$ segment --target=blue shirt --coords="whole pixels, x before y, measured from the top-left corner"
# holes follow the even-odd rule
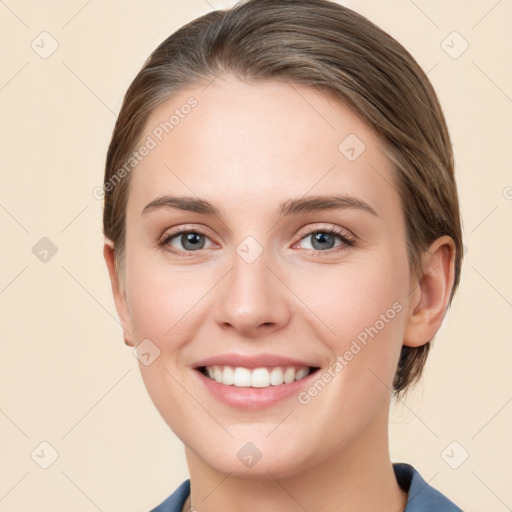
[[[398,484],[403,490],[408,491],[407,505],[404,512],[464,512],[439,492],[427,484],[417,471],[411,465],[404,463],[394,463],[393,467]],[[188,479],[181,484],[167,499],[150,512],[181,512],[184,504],[190,492],[190,480]]]

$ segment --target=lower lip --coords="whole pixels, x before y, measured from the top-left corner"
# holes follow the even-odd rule
[[[319,370],[314,371],[304,378],[287,384],[273,385],[263,388],[243,387],[239,387],[232,385],[224,385],[206,376],[198,370],[194,370],[211,394],[220,401],[230,406],[242,409],[253,410],[263,409],[279,402],[299,393],[301,389],[309,385],[311,380]]]

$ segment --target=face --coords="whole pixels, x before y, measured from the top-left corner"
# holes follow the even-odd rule
[[[337,456],[351,457],[352,449],[385,432],[390,393],[413,296],[408,295],[413,286],[406,250],[405,225],[393,170],[385,157],[382,144],[369,127],[341,102],[307,87],[276,82],[248,84],[229,76],[211,83],[181,91],[152,112],[142,141],[155,143],[132,172],[127,206],[125,268],[126,322],[135,346],[144,341],[148,355],[138,364],[147,389],[162,417],[186,446],[189,454],[214,470],[243,475],[284,477]],[[174,113],[171,129],[162,129]]]

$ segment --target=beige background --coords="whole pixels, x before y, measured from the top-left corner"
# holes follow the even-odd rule
[[[149,53],[175,29],[205,12],[231,4],[212,0],[66,1],[5,0],[0,2],[0,49],[1,167],[0,220],[2,243],[0,285],[0,511],[54,510],[147,512],[171,493],[188,475],[182,446],[158,414],[144,387],[135,357],[123,341],[102,256],[101,204],[91,192],[102,183],[105,152],[124,92]],[[399,40],[428,72],[443,105],[454,143],[467,249],[461,287],[430,356],[423,382],[414,394],[392,411],[391,446],[393,460],[411,462],[425,478],[467,511],[501,512],[512,508],[512,381],[511,376],[512,260],[512,74],[511,1],[352,0],[343,3],[368,17]],[[43,236],[51,240],[58,252],[43,262],[32,251]],[[59,456],[46,470],[39,466],[50,463],[53,449]]]

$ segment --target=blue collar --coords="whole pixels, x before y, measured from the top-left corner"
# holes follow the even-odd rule
[[[462,510],[444,496],[438,491],[428,485],[414,467],[409,464],[403,463],[394,463],[393,467],[398,484],[403,490],[408,491],[408,498],[405,512],[462,512]],[[150,512],[181,512],[184,504],[190,493],[190,479],[183,482],[167,499]]]
[[[412,465],[404,463],[394,463],[393,467],[398,483],[403,490],[408,491],[407,505],[404,512],[462,512],[462,510],[438,491],[428,485],[418,472]]]

